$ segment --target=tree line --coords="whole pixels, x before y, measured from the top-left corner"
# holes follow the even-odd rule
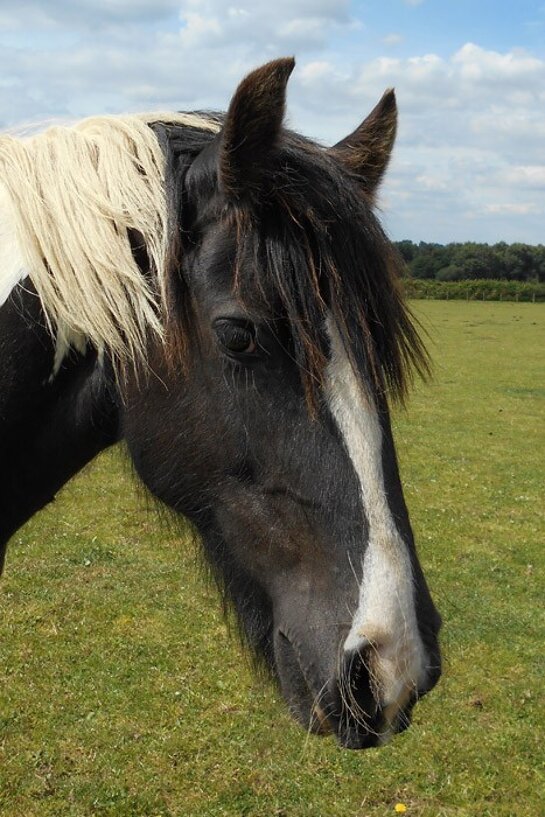
[[[424,242],[415,243],[410,240],[394,242],[407,265],[407,273],[411,278],[441,281],[461,281],[491,279],[498,281],[545,282],[545,245],[531,245],[520,243],[509,244],[502,242],[493,245],[469,242],[444,245]]]

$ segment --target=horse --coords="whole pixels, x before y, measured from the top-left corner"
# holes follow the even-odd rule
[[[389,161],[396,133],[397,111],[394,90],[389,90],[357,129],[330,149],[284,127],[286,88],[295,60],[285,57],[253,70],[238,86],[226,113],[164,113],[92,118],[22,138],[0,136],[0,458],[3,485],[0,495],[0,553],[16,530],[55,497],[56,491],[103,449],[123,440],[137,475],[160,505],[189,520],[201,539],[210,566],[235,614],[246,646],[271,672],[295,720],[316,734],[334,734],[342,747],[357,749],[380,745],[409,725],[414,703],[435,685],[442,671],[438,635],[441,621],[420,566],[401,485],[390,421],[390,403],[404,399],[415,373],[427,374],[427,354],[400,287],[401,262],[378,222],[375,197]]]

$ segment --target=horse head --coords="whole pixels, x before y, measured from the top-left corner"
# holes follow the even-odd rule
[[[424,352],[398,289],[398,261],[372,209],[376,191],[389,160],[396,129],[396,99],[390,90],[357,130],[328,150],[284,128],[285,92],[294,61],[284,58],[254,71],[239,86],[218,131],[163,129],[171,221],[175,222],[166,283],[169,305],[164,339],[150,339],[149,376],[128,378],[124,386],[123,431],[139,475],[155,496],[194,523],[216,574],[238,616],[246,642],[270,667],[293,714],[303,725],[321,733],[333,731],[344,747],[374,746],[407,725],[412,704],[435,684],[441,671],[437,637],[440,621],[419,565],[399,477],[389,418],[388,400],[404,395],[411,367],[426,368]]]

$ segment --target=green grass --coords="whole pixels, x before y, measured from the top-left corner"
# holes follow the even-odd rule
[[[414,726],[386,748],[359,753],[342,752],[331,739],[309,738],[291,721],[279,696],[266,682],[256,679],[221,617],[217,595],[202,577],[193,543],[160,526],[139,495],[119,451],[108,452],[68,486],[53,505],[33,519],[12,541],[0,590],[0,814],[4,817],[168,817],[239,815],[250,817],[355,817],[393,815],[396,802],[405,803],[409,817],[506,817],[545,814],[543,679],[544,608],[543,603],[543,500],[545,307],[539,304],[415,302],[414,308],[431,333],[435,373],[433,383],[419,386],[406,413],[396,412],[395,431],[407,497],[424,567],[444,619],[445,674],[438,688],[416,708]]]

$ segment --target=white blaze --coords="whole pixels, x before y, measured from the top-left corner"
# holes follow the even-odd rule
[[[368,647],[369,667],[376,695],[382,706],[392,708],[392,719],[414,690],[424,683],[426,676],[425,650],[419,633],[415,611],[413,575],[408,549],[394,522],[386,495],[382,462],[382,432],[373,398],[357,380],[334,322],[329,318],[327,327],[331,343],[331,359],[327,369],[326,391],[331,412],[341,433],[358,479],[363,508],[369,527],[367,544],[362,541],[363,561],[359,600],[350,631],[344,645],[345,650]]]

